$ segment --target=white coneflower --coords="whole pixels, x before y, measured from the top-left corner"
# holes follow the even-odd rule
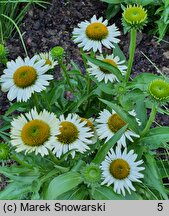
[[[101,16],[98,20],[95,15],[91,18],[91,21],[84,21],[79,24],[78,23],[78,28],[75,28],[73,32],[73,34],[74,42],[78,44],[79,47],[83,47],[83,50],[87,50],[88,52],[91,48],[95,53],[98,49],[101,53],[102,51],[102,45],[103,45],[108,48],[114,48],[113,42],[114,43],[118,43],[120,40],[116,38],[116,37],[120,35],[120,33],[114,23],[112,26],[107,26],[108,24],[108,20],[103,21],[103,19]]]
[[[48,154],[48,149],[52,149],[51,143],[52,144],[55,140],[55,136],[60,133],[59,132],[59,121],[56,117],[54,113],[49,113],[48,111],[44,110],[38,114],[36,110],[37,109],[32,109],[30,112],[20,116],[16,119],[13,120],[11,124],[12,125],[11,132],[11,144],[16,147],[16,151],[18,152],[25,151],[25,153],[35,152],[35,155],[39,153],[43,156]]]
[[[86,122],[81,120],[78,115],[74,114],[68,114],[67,118],[66,118],[62,115],[60,116],[60,120],[59,124],[60,128],[59,127],[60,133],[60,134],[56,136],[55,141],[53,144],[54,149],[53,150],[57,157],[59,157],[67,152],[71,150],[73,150],[71,153],[72,157],[74,157],[76,151],[82,153],[90,149],[88,146],[88,144],[92,144],[92,142],[91,138],[93,135],[93,133],[89,127],[85,126],[86,124]]]
[[[47,65],[51,68],[49,69],[53,69],[56,64],[57,66],[58,62],[57,61],[53,59],[50,52],[43,52],[45,53],[40,53],[37,55],[37,59],[40,60],[45,60],[45,65]]]
[[[114,136],[114,134],[124,126],[126,125],[126,123],[113,109],[111,114],[108,110],[104,109],[104,110],[100,112],[100,115],[97,120],[96,118],[97,126],[97,132],[100,139],[105,139],[105,143],[106,142]],[[117,142],[117,143],[119,147],[123,146],[126,147],[126,138],[133,142],[132,136],[135,137],[139,137],[139,135],[138,135],[129,129],[127,129],[121,137]]]
[[[27,57],[23,60],[20,56],[14,62],[13,60],[7,63],[7,69],[4,70],[4,74],[1,77],[1,81],[2,91],[7,92],[8,92],[7,96],[10,101],[15,100],[13,99],[17,98],[17,101],[26,101],[31,97],[32,93],[36,92],[40,92],[45,89],[49,85],[48,81],[53,79],[53,76],[48,74],[44,74],[51,68],[47,65],[44,65],[45,61],[46,60],[43,60],[37,61],[37,56],[35,56],[31,58]]]
[[[103,80],[104,80],[106,84],[108,81],[112,82],[119,81],[117,77],[112,73],[109,71],[94,64],[90,62],[88,62],[88,65],[92,68],[88,68],[88,70],[89,74],[95,76],[96,78],[99,82]],[[113,66],[120,70],[123,76],[124,74],[125,76],[127,67],[124,63],[126,61],[120,61],[120,58],[118,56],[114,56],[113,54],[111,55],[107,55],[104,59],[103,55],[97,56],[96,55],[96,59],[102,60],[104,62],[108,63]]]
[[[119,194],[121,194],[122,193],[125,197],[125,188],[130,194],[131,192],[130,190],[136,191],[132,183],[133,182],[141,182],[139,179],[144,177],[144,175],[139,172],[145,169],[144,167],[137,167],[142,164],[143,164],[143,160],[135,161],[137,157],[137,153],[135,155],[133,150],[130,150],[127,154],[127,150],[126,147],[122,153],[121,148],[117,147],[116,148],[116,153],[112,148],[109,152],[105,159],[101,164],[102,174],[103,180],[102,184],[107,184],[107,186],[114,184],[114,191]]]

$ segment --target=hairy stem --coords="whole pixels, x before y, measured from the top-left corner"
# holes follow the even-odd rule
[[[136,47],[136,43],[137,31],[136,29],[131,29],[130,36],[130,42],[129,53],[129,57],[128,66],[126,74],[125,81],[128,82],[130,76],[133,63],[134,59],[135,51]]]
[[[157,111],[157,109],[156,105],[153,105],[150,115],[149,119],[144,129],[141,133],[141,136],[144,136],[149,130],[152,124],[155,119]]]

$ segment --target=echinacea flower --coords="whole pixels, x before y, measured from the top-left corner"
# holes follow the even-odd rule
[[[144,177],[144,175],[139,172],[145,169],[144,167],[139,167],[139,165],[143,164],[143,160],[135,161],[137,157],[137,153],[135,155],[133,150],[130,150],[127,154],[127,150],[126,147],[122,153],[121,148],[116,147],[116,151],[114,152],[113,148],[111,149],[105,159],[101,164],[102,173],[103,181],[101,184],[106,184],[107,186],[114,185],[114,191],[119,194],[123,194],[125,197],[125,188],[131,195],[131,190],[135,191],[135,189],[132,183],[133,182],[141,182],[139,179]]]
[[[163,101],[169,99],[169,83],[164,80],[160,79],[156,79],[154,80],[149,84],[148,89],[150,95],[157,101]]]
[[[123,23],[124,25],[130,27],[128,28],[142,29],[145,24],[146,24],[147,20],[147,12],[142,6],[138,5],[128,5],[125,9],[123,13]]]
[[[94,64],[90,62],[86,63],[92,68],[88,68],[88,70],[89,74],[95,76],[96,78],[100,83],[103,79],[106,84],[108,81],[112,82],[119,81],[117,77],[112,73],[109,71]],[[123,76],[124,74],[125,76],[127,67],[124,63],[125,62],[124,60],[120,61],[120,58],[118,56],[114,56],[113,54],[111,55],[107,55],[104,59],[103,55],[97,56],[96,55],[96,59],[102,60],[104,62],[108,63],[113,66],[120,70]]]
[[[47,65],[51,68],[49,69],[53,69],[56,64],[57,66],[58,62],[57,61],[53,59],[50,52],[43,52],[45,53],[40,53],[37,55],[37,59],[38,61],[41,60],[45,60],[45,65]]]
[[[114,48],[114,47],[113,43],[117,43],[120,41],[116,37],[120,35],[120,33],[114,23],[112,26],[106,26],[108,25],[108,21],[107,20],[103,21],[103,19],[101,16],[98,20],[95,15],[91,18],[91,21],[84,21],[79,24],[78,23],[78,28],[75,28],[73,32],[73,37],[74,42],[78,44],[79,47],[83,47],[83,48],[84,51],[88,51],[92,49],[95,53],[98,49],[101,54],[102,50],[102,45],[110,49],[110,48]]]
[[[11,144],[16,147],[16,152],[26,151],[24,152],[27,153],[35,152],[36,156],[39,152],[42,156],[48,155],[48,149],[52,150],[52,145],[51,145],[55,140],[55,136],[60,133],[59,132],[59,126],[58,122],[59,122],[54,113],[49,113],[49,112],[45,110],[41,111],[38,115],[38,113],[35,108],[30,111],[30,112],[25,114],[25,116],[22,114],[11,122],[12,127],[11,130]]]
[[[126,123],[113,109],[111,114],[108,110],[104,109],[104,110],[100,112],[100,116],[96,119],[97,125],[97,132],[100,139],[105,139],[105,143],[106,142],[113,137],[115,133],[121,129],[122,127],[126,125]],[[117,142],[117,143],[119,147],[123,146],[126,147],[126,138],[133,142],[132,136],[133,137],[139,137],[139,135],[127,128],[127,129],[121,137]]]
[[[37,61],[37,56],[35,56],[31,58],[27,57],[23,60],[20,56],[14,61],[7,62],[7,69],[4,70],[4,74],[1,77],[1,81],[2,91],[7,92],[8,92],[7,96],[10,101],[15,100],[13,99],[17,98],[17,101],[21,102],[22,101],[26,101],[31,97],[32,93],[36,92],[40,92],[44,90],[49,85],[48,81],[53,79],[53,76],[48,74],[44,74],[51,68],[47,65],[44,65],[45,61],[46,60],[43,60]]]
[[[55,137],[55,142],[53,142],[53,148],[54,146],[53,152],[57,155],[55,156],[59,157],[63,154],[67,153],[68,151],[72,150],[71,154],[73,158],[74,157],[76,151],[82,153],[90,149],[88,146],[88,144],[92,144],[92,142],[91,138],[93,135],[93,133],[89,127],[85,126],[87,122],[83,121],[81,123],[81,120],[78,115],[74,114],[67,114],[69,115],[65,118],[62,114],[60,117],[59,126],[60,134]]]

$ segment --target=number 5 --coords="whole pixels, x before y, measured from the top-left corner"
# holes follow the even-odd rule
[[[158,203],[157,209],[158,211],[162,211],[163,209],[163,203]]]

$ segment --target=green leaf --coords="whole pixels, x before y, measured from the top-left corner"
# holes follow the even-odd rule
[[[83,180],[80,174],[76,172],[69,172],[65,174],[63,174],[61,175],[56,177],[50,182],[45,195],[44,198],[44,199],[48,199],[53,200],[57,198],[60,195],[72,189],[81,183]]]
[[[93,96],[93,93],[95,92],[91,91],[87,96],[87,94],[81,95],[81,97],[78,101],[78,102],[71,103],[70,106],[67,107],[64,111],[64,112],[68,111],[74,113],[72,112],[77,112],[78,108],[86,101],[92,96]]]
[[[17,102],[13,104],[12,104],[8,110],[6,111],[5,116],[7,116],[11,114],[12,113],[17,110],[18,111],[25,111],[27,107],[27,103],[23,102]]]
[[[125,199],[128,200],[143,200],[143,198],[137,193],[133,191],[130,193],[132,194],[128,194],[128,192],[125,196]]]
[[[163,147],[165,142],[166,143],[169,142],[169,127],[165,127],[166,126],[162,127],[159,127],[151,129],[149,131],[146,135],[146,136],[140,139],[139,142],[144,144],[145,145],[149,147],[149,149],[156,149],[160,147]]]
[[[118,5],[119,4],[113,5],[115,4],[109,4],[107,9],[106,12],[106,18],[109,20],[115,16],[120,10],[121,9],[120,4]]]
[[[134,80],[131,82],[129,86],[133,88],[137,88],[142,90],[143,91],[147,91],[148,87],[148,86],[152,80],[153,81],[154,79],[158,79],[161,77],[150,73],[141,73],[140,75],[136,76]]]
[[[28,185],[18,184],[18,182],[13,182],[9,184],[8,184],[6,188],[2,191],[0,193],[0,200],[11,200],[20,199],[22,195],[23,196],[25,194],[26,194],[32,190],[31,185]]]
[[[113,103],[106,100],[100,99],[103,103],[105,103],[108,107],[112,109],[127,123],[128,123],[129,127],[130,128],[135,132],[138,134],[139,130],[138,132],[138,125],[136,119],[132,116],[126,113],[121,107],[116,104]]]
[[[144,100],[145,96],[145,95],[141,90],[137,89],[133,90],[132,89],[129,93],[128,91],[124,94],[119,97],[120,103],[125,110],[132,110],[134,105],[137,101],[138,100]]]
[[[102,186],[100,187],[95,188],[95,189],[92,196],[94,198],[92,199],[99,200],[124,200],[124,197],[121,195],[115,193],[111,187]]]
[[[86,188],[82,186],[83,187],[79,187],[75,189],[69,191],[57,197],[57,200],[84,200],[85,198],[85,196],[86,198],[88,194],[88,190],[86,190]]]
[[[158,169],[160,173],[160,176],[163,178],[169,178],[169,161],[165,160],[159,160],[155,163],[157,163]]]
[[[140,99],[136,101],[136,105],[135,110],[137,114],[137,118],[139,119],[141,123],[140,128],[142,131],[145,127],[147,122],[147,112],[144,100],[142,98],[138,98]]]
[[[145,184],[152,189],[157,191],[162,195],[164,199],[168,200],[168,197],[165,188],[161,179],[160,173],[159,173],[157,165],[155,160],[154,157],[149,154],[147,154],[145,155],[145,159],[144,168],[145,166],[144,175],[144,184]]]
[[[119,4],[125,1],[123,0],[101,0],[101,1],[111,4]]]
[[[120,48],[118,44],[114,44],[115,48],[114,47],[113,53],[114,55],[119,57],[121,62],[123,59],[126,63],[126,58],[124,54]]]
[[[143,6],[150,4],[154,2],[154,0],[135,0],[132,2]]]
[[[103,145],[96,155],[93,161],[93,163],[97,163],[100,164],[105,158],[108,152],[115,144],[121,137],[123,133],[124,133],[127,128],[128,125],[126,125],[122,128],[116,133],[114,135],[110,140]]]
[[[4,174],[6,177],[10,178],[10,180],[18,182],[20,185],[20,183],[25,185],[27,184],[31,184],[34,180],[38,178],[40,174],[38,170],[39,169],[35,169],[33,170],[23,167],[16,167],[13,166],[9,167],[0,167],[0,173]]]
[[[107,94],[113,95],[114,91],[114,87],[113,83],[110,83],[110,82],[106,84],[103,82],[96,81],[98,80],[94,77],[92,75],[90,78],[96,83],[99,88],[99,89]]]
[[[112,65],[108,63],[102,61],[91,57],[85,54],[82,54],[87,60],[94,64],[107,70],[112,73],[117,77],[119,81],[122,81],[123,79],[123,75],[122,77],[121,71]]]
[[[60,97],[63,93],[65,88],[64,85],[59,85],[61,86],[55,86],[49,94],[49,96],[48,100],[50,105],[52,105],[56,102],[59,97],[60,99]]]

